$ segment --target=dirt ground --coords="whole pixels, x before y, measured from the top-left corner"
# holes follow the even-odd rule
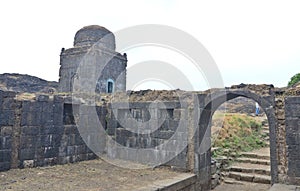
[[[39,190],[51,190],[55,191],[70,190],[74,191],[81,190],[98,190],[96,191],[108,190],[112,191],[117,190],[119,191],[124,190],[135,190],[143,186],[151,185],[152,181],[161,180],[174,177],[180,173],[165,168],[155,169],[140,169],[138,170],[126,169],[112,165],[102,160],[98,159],[98,160],[85,161],[73,164],[51,166],[49,167],[45,167],[22,169],[14,169],[4,172],[0,172],[0,191],[6,190],[23,191],[32,190],[32,191]]]
[[[243,185],[231,184],[222,184],[216,187],[213,191],[268,191],[271,187],[271,185],[266,184],[248,183],[244,183]]]

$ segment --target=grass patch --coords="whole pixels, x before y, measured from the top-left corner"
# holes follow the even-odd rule
[[[260,148],[266,146],[266,143],[263,141],[261,132],[262,128],[262,122],[253,117],[242,114],[218,114],[213,116],[212,129],[218,129],[213,132],[212,137],[212,141],[213,147],[218,147],[218,149],[213,152],[213,157],[223,156],[227,156],[236,157],[238,156],[240,152],[249,151]]]

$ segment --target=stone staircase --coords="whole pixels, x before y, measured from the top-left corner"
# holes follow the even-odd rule
[[[258,150],[253,151],[249,152],[245,152],[241,153],[240,157],[236,159],[234,163],[229,166],[223,174],[224,176],[224,184],[243,184],[247,182],[259,183],[266,184],[271,184],[270,167],[270,161],[269,138],[269,130],[267,125],[264,125],[262,131],[262,138],[264,139],[267,146]]]

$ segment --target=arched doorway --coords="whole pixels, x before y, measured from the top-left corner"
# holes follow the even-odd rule
[[[242,96],[253,100],[257,102],[262,108],[265,112],[268,119],[269,127],[270,140],[271,172],[271,180],[272,184],[277,183],[278,181],[277,157],[276,140],[276,121],[274,107],[274,96],[271,91],[270,94],[264,95],[258,94],[246,89],[224,89],[220,90],[214,90],[213,92],[205,94],[198,94],[199,112],[199,119],[198,128],[195,139],[197,145],[195,159],[195,168],[196,172],[199,176],[200,180],[200,184],[203,184],[206,188],[205,184],[210,184],[210,180],[211,144],[210,140],[211,136],[211,125],[212,117],[214,113],[220,105],[232,99]]]

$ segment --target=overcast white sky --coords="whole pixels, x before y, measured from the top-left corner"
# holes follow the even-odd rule
[[[12,0],[0,2],[0,13],[1,27],[0,34],[1,62],[0,73],[18,73],[34,75],[47,80],[57,81],[59,69],[59,55],[62,47],[72,48],[75,33],[84,26],[94,24],[103,26],[114,32],[124,28],[140,24],[161,24],[176,27],[194,36],[206,47],[214,59],[221,73],[226,86],[242,83],[262,83],[273,84],[278,87],[285,86],[293,74],[300,73],[300,0],[209,0],[205,1],[197,0],[105,0],[64,1],[60,0],[43,1],[33,0]]]

